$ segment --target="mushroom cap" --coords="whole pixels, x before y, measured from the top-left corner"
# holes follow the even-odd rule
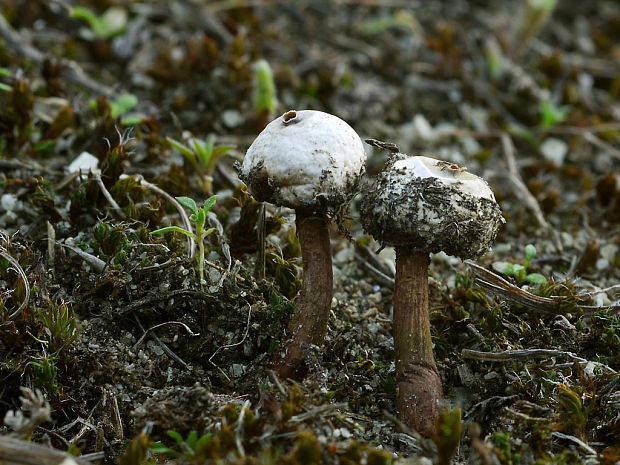
[[[336,209],[351,198],[363,172],[366,158],[363,144],[359,136],[346,122],[335,116],[324,112],[310,110],[292,111],[287,112],[267,125],[250,146],[245,156],[239,176],[246,184],[251,194],[258,200],[296,209],[304,209],[318,213],[327,213]]]
[[[452,163],[422,156],[404,158],[401,154],[390,161],[386,168],[364,192],[360,208],[362,224],[367,232],[383,243],[398,247],[405,247],[411,251],[436,253],[441,251],[465,259],[478,257],[488,250],[495,238],[499,227],[504,221],[500,209],[488,184],[481,178]]]

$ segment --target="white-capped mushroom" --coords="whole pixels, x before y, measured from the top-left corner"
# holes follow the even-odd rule
[[[335,116],[323,112],[310,110],[296,111],[287,112],[267,125],[248,149],[240,171],[240,177],[246,184],[250,192],[256,199],[295,209],[297,230],[302,251],[303,271],[303,282],[300,296],[296,303],[296,311],[288,328],[287,340],[274,360],[274,368],[283,377],[300,378],[307,371],[303,349],[307,345],[320,345],[325,337],[333,289],[332,265],[328,227],[329,217],[349,201],[354,192],[364,168],[366,157],[362,141],[357,134],[347,123]]]
[[[407,157],[400,153],[393,156],[385,169],[364,192],[360,210],[362,223],[366,231],[374,236],[378,242],[394,246],[397,254],[394,296],[394,322],[393,326],[397,382],[399,390],[397,405],[401,421],[423,434],[430,435],[435,429],[442,397],[441,383],[433,356],[429,317],[428,280],[429,253],[443,252],[463,258],[476,258],[489,249],[503,220],[500,209],[489,186],[483,179],[452,163],[426,157]]]

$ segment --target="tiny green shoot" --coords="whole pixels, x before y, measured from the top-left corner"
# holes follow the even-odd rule
[[[387,16],[383,16],[376,19],[369,20],[361,25],[361,31],[364,36],[375,36],[382,33],[387,30],[392,29],[400,29],[412,34],[422,34],[423,28],[413,13],[403,10],[397,10],[394,14]]]
[[[544,100],[540,102],[540,106],[539,111],[541,115],[541,120],[542,128],[546,130],[562,122],[563,122],[570,110],[570,106],[557,106],[548,100]]]
[[[215,146],[215,139],[212,134],[204,140],[192,137],[185,144],[170,137],[166,138],[167,142],[174,148],[180,152],[192,165],[201,178],[201,186],[204,193],[211,194],[212,175],[219,158],[227,154],[235,146]]]
[[[542,275],[538,273],[527,273],[527,269],[537,252],[533,244],[528,244],[525,248],[525,260],[523,265],[504,262],[494,262],[492,266],[495,270],[508,276],[514,277],[518,286],[526,282],[538,285],[543,285],[547,284],[546,278]]]
[[[112,119],[121,118],[121,124],[124,126],[130,126],[140,124],[144,118],[144,114],[137,112],[130,112],[138,103],[137,97],[133,94],[122,94],[114,99],[109,105],[110,107],[110,116]],[[90,107],[94,109],[97,107],[97,103],[94,99],[89,102]]]
[[[110,105],[111,110],[113,119],[126,113],[132,109],[137,105],[138,101],[137,97],[132,94],[123,94],[114,100]]]
[[[189,231],[178,226],[169,226],[151,232],[150,234],[162,234],[170,232],[175,232],[183,234],[195,240],[198,244],[199,252],[196,258],[199,277],[202,284],[204,276],[204,239],[217,230],[214,228],[205,229],[205,225],[208,213],[214,206],[216,202],[216,196],[212,196],[206,200],[203,207],[199,209],[194,200],[188,197],[176,197],[177,201],[186,208],[190,210],[192,214],[189,219],[194,223],[196,232]]]
[[[7,78],[11,77],[11,74],[10,70],[6,68],[0,67],[0,77],[7,77]],[[9,85],[0,82],[0,91],[11,92],[13,88]]]
[[[29,361],[26,365],[34,367],[34,369],[38,382],[46,386],[56,393],[61,392],[58,383],[58,369],[55,356],[51,355],[43,355],[38,358]]]
[[[91,10],[85,7],[79,6],[75,6],[71,8],[71,17],[82,20],[88,23],[91,29],[81,31],[82,35],[87,39],[91,40],[95,39],[108,40],[124,33],[128,22],[127,11],[119,7],[112,7],[105,11],[102,15],[98,16]]]
[[[452,410],[445,409],[440,415],[437,421],[437,430],[432,439],[437,447],[438,453],[438,459],[436,463],[440,465],[449,465],[456,451],[461,439],[463,427],[461,408],[456,408]]]
[[[486,40],[484,49],[486,65],[489,76],[494,80],[498,79],[501,76],[505,69],[505,58],[499,45],[496,40]]]
[[[42,325],[42,330],[46,335],[48,342],[48,349],[52,354],[64,357],[67,349],[76,339],[79,335],[79,331],[76,318],[72,309],[65,303],[56,304],[50,301],[49,308],[42,310],[37,313],[37,317]]]
[[[155,442],[151,444],[150,451],[155,454],[164,454],[172,458],[181,457],[195,457],[198,447],[209,438],[212,436],[212,432],[199,437],[196,431],[191,431],[185,440],[177,431],[169,430],[166,434],[176,442],[179,450],[176,450],[169,447],[160,442]]]
[[[260,115],[264,112],[266,112],[270,119],[275,115],[277,103],[275,83],[272,68],[266,60],[258,60],[255,64],[255,84],[254,105],[256,115]]]

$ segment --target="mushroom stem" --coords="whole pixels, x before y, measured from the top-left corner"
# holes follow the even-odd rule
[[[300,379],[307,373],[307,367],[305,361],[304,348],[310,345],[320,345],[325,338],[333,293],[333,278],[330,242],[327,219],[314,216],[296,209],[296,226],[302,253],[303,271],[303,279],[301,293],[296,302],[296,310],[288,326],[288,340],[283,343],[283,347],[276,354],[273,361],[274,368],[282,378]]]
[[[442,397],[441,382],[433,356],[429,314],[428,269],[430,261],[428,253],[411,252],[403,248],[397,248],[396,273],[394,295],[394,318],[393,329],[397,383],[399,390],[397,405],[400,421],[424,435],[432,435],[435,430]]]

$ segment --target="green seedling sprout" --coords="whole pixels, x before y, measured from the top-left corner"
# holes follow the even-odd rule
[[[110,103],[111,117],[114,119],[121,116],[121,124],[124,126],[131,126],[140,124],[146,115],[139,112],[131,112],[138,103],[137,97],[133,94],[123,94]]]
[[[166,138],[167,142],[178,151],[191,163],[201,179],[201,185],[203,190],[206,194],[210,194],[212,189],[212,175],[218,160],[235,147],[233,146],[215,146],[215,139],[212,134],[204,140],[192,137],[185,144],[170,137]]]
[[[254,100],[255,114],[258,116],[266,112],[268,119],[272,119],[275,114],[277,104],[276,89],[273,72],[269,63],[265,60],[260,60],[255,63],[255,89]]]
[[[461,439],[463,427],[461,408],[456,408],[452,410],[444,410],[439,417],[436,432],[433,436],[432,439],[436,446],[438,451],[438,459],[436,463],[439,465],[450,465],[452,459],[457,449]]]
[[[137,97],[133,94],[122,94],[109,103],[110,111],[110,116],[113,120],[121,116],[121,124],[124,126],[130,126],[140,124],[144,118],[144,114],[137,112],[131,112],[138,103]],[[96,109],[97,105],[97,100],[92,100],[88,103],[92,109]]]
[[[532,244],[528,244],[525,248],[525,260],[523,265],[504,262],[494,262],[493,267],[495,270],[508,276],[514,277],[518,286],[526,282],[527,282],[541,286],[547,284],[546,278],[542,275],[538,273],[527,273],[527,269],[532,260],[536,256],[537,250]]]
[[[204,239],[217,230],[214,228],[205,229],[204,227],[206,222],[207,214],[214,206],[216,202],[216,196],[213,196],[206,200],[203,207],[199,209],[193,199],[186,197],[176,197],[177,201],[192,212],[192,214],[189,219],[194,223],[196,229],[196,233],[182,228],[178,226],[169,226],[151,232],[151,234],[162,234],[170,232],[175,232],[183,234],[195,240],[198,244],[199,252],[196,258],[199,277],[202,284],[204,276]]]
[[[119,7],[112,7],[105,11],[102,15],[98,16],[88,8],[80,6],[75,6],[71,8],[71,17],[86,21],[91,29],[85,29],[81,31],[82,36],[89,40],[97,39],[108,40],[124,33],[126,28],[128,19],[126,10]]]
[[[544,100],[540,102],[540,106],[539,111],[541,115],[541,120],[542,128],[546,130],[562,122],[563,122],[570,110],[570,106],[567,105],[563,106],[557,106],[548,100]]]
[[[164,454],[172,458],[185,457],[190,458],[196,456],[197,451],[201,444],[211,437],[212,437],[212,432],[199,437],[196,431],[191,431],[185,440],[177,431],[169,430],[166,434],[173,439],[174,439],[179,450],[176,450],[169,447],[160,442],[155,442],[150,445],[150,452],[157,454]]]
[[[11,77],[11,71],[6,68],[0,67],[0,77],[4,77],[9,78]],[[0,91],[11,92],[13,88],[9,85],[0,82]]]
[[[361,25],[361,33],[367,36],[375,36],[382,33],[387,30],[392,29],[400,29],[412,34],[417,34],[422,35],[423,29],[416,17],[410,12],[402,10],[398,10],[393,14],[373,19],[366,22]]]
[[[486,39],[484,49],[487,72],[492,80],[496,80],[502,75],[505,70],[505,59],[498,41],[494,39]]]

